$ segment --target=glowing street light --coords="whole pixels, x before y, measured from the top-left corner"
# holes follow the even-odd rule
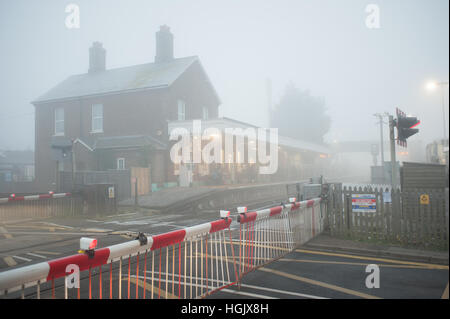
[[[436,89],[437,87],[437,83],[435,82],[429,82],[426,84],[426,88],[428,91],[432,91]]]

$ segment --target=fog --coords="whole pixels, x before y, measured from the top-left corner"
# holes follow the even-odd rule
[[[448,81],[449,31],[448,0],[346,1],[299,1],[271,0],[259,1],[207,0],[115,1],[73,0],[80,7],[80,29],[68,29],[65,24],[67,1],[48,1],[2,0],[0,4],[0,41],[1,45],[0,74],[0,149],[34,149],[34,106],[29,103],[70,75],[86,73],[88,69],[88,49],[94,41],[101,41],[106,51],[106,69],[153,62],[155,54],[155,33],[161,25],[167,24],[174,35],[174,57],[198,55],[221,100],[220,115],[262,126],[268,126],[268,104],[266,84],[269,78],[272,85],[272,103],[277,104],[289,81],[315,96],[323,97],[332,123],[325,141],[378,140],[379,134],[374,113],[381,112],[395,113],[395,107],[399,107],[407,113],[416,115],[421,119],[420,132],[409,140],[426,143],[443,136],[441,91],[429,92],[424,88],[428,80]],[[366,25],[368,3],[376,3],[380,10],[380,29],[370,29]],[[448,91],[446,87],[445,102],[448,117]],[[385,125],[385,139],[389,135]]]

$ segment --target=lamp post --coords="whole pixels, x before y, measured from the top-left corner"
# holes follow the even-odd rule
[[[440,82],[429,82],[426,87],[430,91],[434,90],[435,88],[439,86],[441,87],[442,99],[443,124],[444,134],[444,140],[448,139],[447,138],[446,124],[445,109],[445,93],[444,86],[447,85],[448,87],[449,82],[445,82],[444,81]]]

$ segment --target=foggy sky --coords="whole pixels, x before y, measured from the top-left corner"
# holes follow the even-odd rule
[[[427,142],[443,136],[441,91],[427,92],[424,87],[428,80],[448,81],[449,57],[449,21],[447,0],[368,0],[304,0],[300,1],[274,0],[140,0],[126,1],[96,0],[50,1],[0,0],[0,149],[34,149],[34,106],[29,103],[69,76],[88,72],[88,49],[94,41],[101,41],[106,51],[106,69],[153,62],[155,54],[155,34],[160,25],[167,24],[174,35],[174,57],[198,55],[221,100],[219,115],[262,126],[268,126],[266,80],[271,79],[274,104],[278,103],[286,85],[291,81],[300,89],[308,89],[312,95],[323,97],[332,120],[331,132],[325,137],[327,141],[359,140],[378,140],[379,133],[373,113],[387,111],[394,114],[396,106],[421,118],[420,133],[410,138]],[[65,8],[70,2],[80,6],[80,29],[67,29]],[[372,2],[380,7],[380,29],[368,29],[365,24],[367,14],[364,9]],[[448,117],[448,92],[446,88],[445,103]]]

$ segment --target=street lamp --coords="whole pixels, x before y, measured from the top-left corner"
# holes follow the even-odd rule
[[[445,141],[447,138],[446,126],[445,107],[445,93],[444,86],[447,85],[448,87],[449,82],[436,82],[432,81],[432,82],[427,83],[426,88],[429,91],[433,91],[439,86],[441,87],[442,97],[442,105],[443,119],[444,139]]]

